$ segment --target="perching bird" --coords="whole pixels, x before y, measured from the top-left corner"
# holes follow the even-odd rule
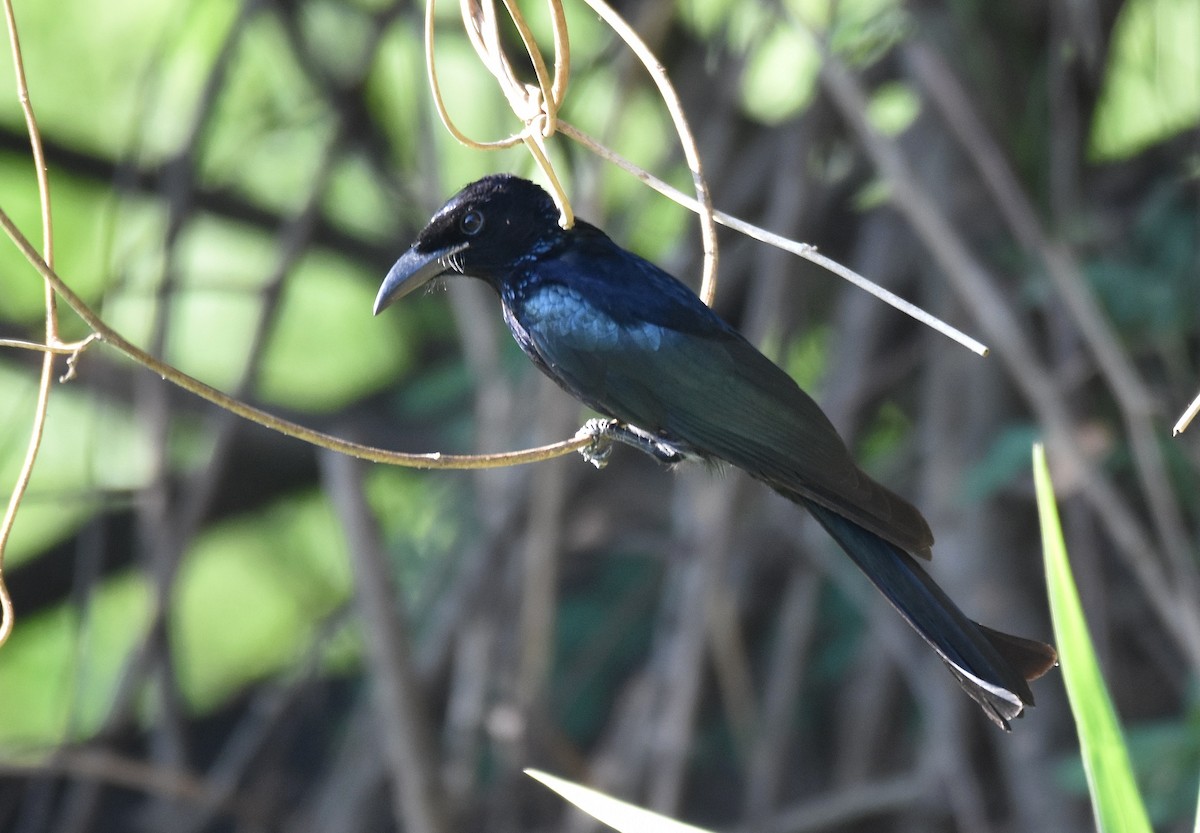
[[[1051,646],[997,632],[970,621],[915,562],[930,556],[934,537],[920,511],[861,471],[823,411],[798,385],[673,276],[617,245],[599,229],[583,221],[564,231],[552,198],[538,185],[511,175],[493,175],[468,185],[445,204],[385,277],[375,301],[375,313],[439,275],[455,272],[484,280],[499,294],[505,320],[519,346],[545,374],[586,405],[624,425],[614,435],[668,461],[690,458],[726,462],[750,474],[811,513],[912,626],[935,649],[964,688],[1002,729],[1034,701],[1027,682],[1044,674],[1057,660]]]

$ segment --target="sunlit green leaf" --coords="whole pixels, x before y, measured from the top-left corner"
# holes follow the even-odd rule
[[[1095,113],[1090,140],[1090,154],[1096,160],[1119,159],[1136,153],[1145,147],[1200,124],[1200,52],[1197,48],[1197,38],[1200,31],[1200,4],[1192,0],[1131,0],[1123,5],[1112,38],[1103,86]]]
[[[667,817],[611,797],[600,792],[537,770],[529,769],[525,772],[589,815],[621,833],[708,833],[705,829],[679,822]]]
[[[96,586],[81,614],[73,605],[62,605],[40,614],[22,619],[0,655],[0,687],[4,705],[0,712],[0,744],[11,747],[36,748],[83,739],[95,732],[108,712],[128,656],[142,636],[150,618],[150,594],[143,577],[131,572],[109,578]]]
[[[1194,833],[1200,833],[1200,796],[1198,796],[1197,803],[1196,815],[1195,816]]]
[[[203,81],[241,4],[228,0],[211,0],[202,4],[149,3],[125,0],[106,2],[102,11],[85,0],[57,0],[51,3],[20,3],[16,11],[31,94],[42,132],[73,148],[118,156],[142,139],[150,140],[140,150],[153,154],[158,148],[176,148],[195,122],[189,117],[203,88]],[[11,126],[23,125],[16,95],[0,95],[0,121]],[[12,91],[9,60],[0,62],[0,86]]]
[[[770,31],[748,57],[741,84],[744,107],[751,116],[767,124],[779,123],[794,116],[806,107],[813,97],[820,65],[820,57],[810,35],[793,26],[778,26]]]
[[[113,200],[106,190],[68,177],[54,177],[52,189],[55,226],[55,267],[58,272],[85,301],[94,302],[99,298],[110,271],[106,255],[108,248],[106,241],[107,227],[113,212]],[[20,322],[39,327],[43,315],[44,291],[42,278],[5,236],[0,247],[0,320]],[[39,200],[33,165],[27,156],[16,156],[0,153],[0,193],[3,197],[3,207],[33,246],[41,252],[42,240]],[[67,333],[76,332],[73,316],[68,313],[62,316]],[[137,228],[144,213],[130,209],[131,224]]]
[[[1034,474],[1052,619],[1064,681],[1075,722],[1097,826],[1102,833],[1151,833],[1151,827],[1133,775],[1126,744],[1096,658],[1067,555],[1044,449],[1039,443],[1034,448]]]
[[[245,685],[295,664],[312,641],[317,623],[349,598],[351,584],[344,538],[328,503],[316,494],[283,501],[252,516],[231,520],[203,532],[184,559],[171,606],[172,631],[177,647],[178,681],[191,706],[202,711],[217,705]]]
[[[908,128],[916,118],[920,110],[920,99],[910,85],[900,82],[892,82],[881,85],[873,93],[868,103],[867,115],[875,128],[884,135],[893,136],[898,135]]]
[[[146,485],[156,468],[154,439],[139,425],[130,407],[103,401],[73,386],[56,386],[48,412],[40,455],[7,552],[9,566],[16,565],[57,541],[69,536],[86,517],[112,502],[123,502],[129,493]],[[0,483],[13,484],[24,457],[27,440],[32,427],[37,378],[6,363],[0,363],[0,418],[11,429],[0,437]],[[173,436],[193,444],[197,439],[186,424],[172,425]],[[98,344],[93,350],[106,349]]]
[[[218,112],[202,148],[200,177],[208,187],[233,189],[259,205],[286,213],[299,210],[311,195],[314,181],[328,151],[335,128],[335,116],[288,50],[282,25],[273,15],[258,15],[249,23],[232,61],[228,82],[216,104]]]
[[[294,408],[315,411],[334,410],[367,393],[380,389],[384,383],[400,374],[410,361],[403,322],[409,318],[403,311],[389,312],[387,319],[373,317],[371,311],[378,277],[353,269],[340,259],[314,254],[306,258],[286,282],[277,319],[262,360],[259,388],[264,399]]]
[[[401,244],[392,237],[397,229],[399,213],[395,204],[395,196],[382,188],[376,172],[358,155],[341,160],[333,172],[324,202],[324,206],[328,216],[340,226],[362,236],[375,239],[395,246],[398,255]]]

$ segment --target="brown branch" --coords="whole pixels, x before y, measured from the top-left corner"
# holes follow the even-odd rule
[[[450,829],[440,787],[439,769],[418,679],[413,663],[401,598],[397,595],[376,520],[371,515],[363,488],[363,467],[342,455],[324,453],[319,456],[325,486],[341,521],[353,567],[356,603],[363,621],[364,636],[373,679],[383,748],[392,784],[395,823],[416,833],[439,833]]]
[[[551,459],[586,447],[593,442],[590,436],[581,436],[528,450],[481,455],[453,455],[436,452],[415,454],[391,451],[342,439],[287,420],[238,400],[160,360],[134,345],[109,326],[76,295],[57,273],[46,264],[4,211],[0,208],[0,225],[31,264],[53,285],[55,290],[95,333],[97,338],[164,379],[222,408],[267,428],[314,445],[369,461],[425,469],[461,469],[496,468]]]

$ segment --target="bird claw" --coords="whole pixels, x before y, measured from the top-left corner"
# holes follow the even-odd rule
[[[587,421],[577,433],[576,437],[590,437],[591,443],[578,450],[584,458],[598,468],[605,467],[612,452],[613,441],[621,442],[647,454],[663,464],[672,465],[686,460],[686,454],[676,447],[641,429],[625,424],[613,419],[594,418]]]
[[[582,457],[598,469],[603,469],[607,464],[612,452],[612,442],[611,429],[618,424],[615,420],[598,418],[591,418],[583,425],[576,434],[576,438],[590,437],[590,443],[578,449]]]

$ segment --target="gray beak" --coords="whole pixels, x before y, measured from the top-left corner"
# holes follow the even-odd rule
[[[390,269],[381,286],[374,303],[373,314],[377,315],[390,304],[409,294],[443,273],[450,271],[449,258],[466,247],[466,243],[429,253],[418,252],[415,246],[407,251]]]

